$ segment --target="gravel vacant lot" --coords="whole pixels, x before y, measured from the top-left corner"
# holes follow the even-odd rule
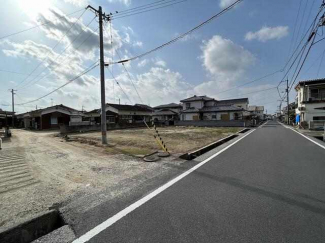
[[[235,128],[201,128],[167,127],[169,128],[158,128],[161,135],[172,153],[170,157],[154,163],[147,163],[134,155],[141,155],[160,149],[153,138],[153,133],[147,129],[136,129],[109,131],[108,135],[110,144],[104,147],[100,145],[100,133],[92,133],[71,135],[69,141],[57,136],[58,132],[40,132],[21,130],[13,130],[13,136],[10,141],[3,144],[4,148],[0,152],[0,231],[25,220],[38,213],[54,208],[63,206],[83,197],[109,190],[109,195],[103,194],[102,198],[114,197],[145,183],[173,170],[185,161],[178,159],[179,154],[205,145],[239,130]],[[94,202],[92,207],[97,206]]]
[[[166,145],[169,151],[173,154],[185,153],[196,149],[206,145],[229,135],[238,132],[241,128],[222,128],[188,127],[157,127],[158,131]],[[110,154],[118,154],[141,155],[147,154],[161,149],[153,137],[154,131],[146,128],[142,128],[140,129],[132,129],[109,131],[108,132],[109,147],[105,150]],[[76,134],[68,136],[74,141],[78,141],[82,143],[87,143],[99,146],[101,141],[101,132],[92,132],[90,133]]]

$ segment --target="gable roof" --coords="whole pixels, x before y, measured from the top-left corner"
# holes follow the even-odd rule
[[[125,111],[137,111],[152,112],[152,110],[148,108],[141,105],[125,105],[115,104],[107,103],[106,106],[110,106],[118,110]]]
[[[162,109],[164,110],[159,110],[154,112],[153,115],[153,116],[166,115],[177,115],[178,113],[168,109]]]
[[[183,107],[179,104],[174,103],[170,103],[168,104],[160,105],[153,108],[156,109],[171,108],[181,108]]]
[[[44,108],[35,110],[31,110],[31,111],[20,114],[18,115],[23,115],[27,114],[32,115],[32,114],[35,115],[39,115],[43,112],[51,109],[55,109],[56,110],[61,109],[65,110],[70,113],[72,114],[73,113],[81,113],[81,111],[75,109],[61,104],[59,105],[57,105]]]
[[[204,95],[205,96],[198,96],[194,95],[193,97],[187,98],[180,101],[180,102],[184,102],[199,101],[206,101],[215,100],[212,98],[208,97]]]
[[[151,106],[144,104],[135,104],[135,106],[139,106],[144,107],[152,111],[154,111],[154,110]]]
[[[321,79],[316,79],[310,80],[300,81],[295,87],[296,90],[299,86],[311,85],[316,84],[325,84],[325,78],[319,78]]]

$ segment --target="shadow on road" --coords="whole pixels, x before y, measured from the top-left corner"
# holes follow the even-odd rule
[[[223,177],[200,172],[196,170],[192,173],[194,174],[214,181],[232,186],[248,191],[255,193],[259,195],[267,197],[290,204],[290,205],[299,207],[317,214],[325,215],[325,208],[318,207],[296,199],[290,197],[286,195],[280,194],[281,193],[291,194],[293,196],[311,200],[318,203],[325,203],[325,201],[323,201],[301,193],[294,193],[288,192],[274,188],[270,190],[275,190],[280,193],[270,191],[265,188],[270,189],[270,188],[263,185],[264,189],[256,186],[245,184],[242,180],[231,177]],[[179,166],[170,165],[171,167],[175,167],[178,169]]]

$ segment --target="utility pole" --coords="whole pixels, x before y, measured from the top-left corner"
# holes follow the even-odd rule
[[[13,111],[12,118],[12,126],[14,129],[14,111],[15,113],[14,108],[14,96],[16,93],[14,92],[18,90],[11,89],[10,91],[12,94],[12,113]]]
[[[286,81],[287,85],[286,91],[287,95],[287,123],[289,126],[290,121],[289,123],[289,92],[288,77],[287,79],[287,83]]]
[[[101,91],[101,124],[102,140],[102,144],[107,144],[107,131],[106,116],[106,112],[105,91],[105,74],[104,69],[105,65],[104,60],[104,55],[103,34],[103,20],[110,21],[110,16],[102,12],[102,8],[103,7],[99,6],[98,10],[89,5],[87,6],[87,10],[88,8],[94,11],[97,16],[98,14],[99,20],[99,29],[100,59],[100,71]]]

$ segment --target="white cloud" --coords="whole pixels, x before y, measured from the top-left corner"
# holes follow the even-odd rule
[[[166,67],[166,62],[162,60],[157,60],[155,63],[157,66]]]
[[[220,5],[219,3],[220,8],[225,8],[229,6],[235,2],[237,1],[235,0],[220,0]]]
[[[67,16],[59,10],[55,9],[51,9],[47,12],[39,15],[37,22],[38,24],[46,22],[48,24],[40,27],[44,32],[48,38],[53,39],[57,41],[61,41],[67,45],[71,45],[73,48],[78,49],[78,52],[89,55],[88,58],[92,58],[94,53],[98,48],[98,33],[91,29],[75,18]],[[113,51],[122,46],[122,39],[117,30],[116,31],[112,25],[113,46],[109,41],[110,33],[104,32],[105,41],[104,46],[106,51]]]
[[[229,39],[225,39],[217,35],[212,37],[209,41],[204,42],[204,44],[202,48],[203,54],[201,57],[203,61],[203,65],[212,75],[223,78],[230,78],[235,79],[239,77],[243,72],[255,62],[255,57],[248,51],[243,48],[243,47],[236,44]]]
[[[137,41],[133,43],[133,46],[142,47],[143,45],[144,44],[140,41]]]
[[[74,5],[80,7],[86,6],[88,4],[88,0],[63,0],[66,2]]]
[[[129,6],[131,4],[131,0],[108,0],[108,2],[112,3],[113,2],[117,2],[122,3],[127,6]]]
[[[153,106],[165,103],[178,102],[185,97],[188,97],[189,92],[192,91],[192,86],[184,81],[182,76],[180,73],[171,71],[170,69],[166,69],[159,67],[153,67],[147,72],[136,76],[135,78],[131,72],[131,76],[134,77],[133,81],[144,103],[149,104]],[[128,77],[125,73],[123,73],[115,77],[121,85],[123,89],[134,103],[138,103],[141,102],[136,93]],[[121,99],[121,103],[129,103],[126,97],[123,92],[117,87],[115,87],[115,96]],[[109,96],[114,97],[113,91],[112,87],[107,90]]]
[[[146,59],[143,60],[138,63],[138,67],[143,67],[147,65],[149,61]]]
[[[203,66],[208,72],[210,80],[202,83],[193,88],[195,93],[201,95],[205,94],[212,97],[219,98],[215,96],[219,91],[228,89],[236,85],[244,80],[245,72],[255,63],[256,59],[253,54],[246,50],[241,46],[228,39],[226,39],[217,35],[208,40],[203,42],[204,44],[201,48],[203,53],[200,58],[203,62]]]
[[[278,40],[288,35],[289,26],[283,26],[271,27],[263,26],[259,31],[255,32],[248,32],[245,37],[245,40],[249,40],[248,41],[256,39],[262,42],[265,42],[269,40],[276,39]]]
[[[127,33],[125,33],[124,43],[125,42],[126,43],[130,43],[130,35]]]

